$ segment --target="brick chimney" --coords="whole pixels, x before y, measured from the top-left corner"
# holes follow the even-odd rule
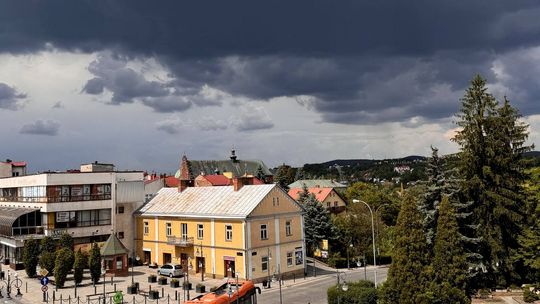
[[[233,187],[234,191],[239,191],[243,186],[248,185],[253,185],[253,178],[251,177],[241,176],[243,177],[234,177],[233,180]]]
[[[194,185],[194,179],[191,168],[191,165],[186,155],[183,155],[180,166],[180,174],[179,181],[178,192],[182,192],[183,191],[188,187],[193,187]]]

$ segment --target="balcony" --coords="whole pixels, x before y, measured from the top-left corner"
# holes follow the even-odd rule
[[[181,237],[171,236],[167,236],[167,244],[181,247],[192,247],[194,243],[194,237]]]
[[[16,202],[29,203],[27,202],[34,203],[49,203],[72,202],[86,201],[105,200],[111,200],[111,194],[100,194],[98,195],[91,195],[71,196],[41,197],[33,197],[11,196],[4,196],[0,197],[0,202]]]

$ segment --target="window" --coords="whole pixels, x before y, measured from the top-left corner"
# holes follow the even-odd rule
[[[181,229],[182,237],[183,239],[187,239],[188,237],[188,230],[187,223],[182,223],[181,225]]]
[[[260,234],[261,240],[266,240],[268,239],[267,232],[267,225],[265,224],[261,224],[260,227]]]
[[[334,203],[334,207],[338,207],[338,203],[336,200]]]
[[[197,227],[197,238],[199,239],[203,239],[204,233],[204,228],[203,224],[198,224]]]
[[[172,224],[170,223],[166,223],[166,236],[171,236],[172,234]]]
[[[296,265],[300,265],[303,264],[303,252],[301,247],[299,248],[295,248],[295,263]]]
[[[148,235],[149,233],[149,223],[145,221],[143,225],[143,229],[144,235]]]
[[[331,203],[329,202],[327,202],[327,207],[330,208]]]
[[[123,239],[124,237],[124,232],[122,231],[123,232],[118,232],[117,234],[119,239]]]
[[[117,213],[119,214],[123,214],[124,212],[124,206],[120,206],[118,207],[117,208]]]
[[[288,267],[292,267],[293,265],[293,252],[287,252],[287,265]]]
[[[291,222],[289,219],[285,224],[285,228],[286,236],[290,236],[292,235],[291,228]]]
[[[226,235],[226,241],[232,241],[232,225],[225,225]]]
[[[262,257],[261,258],[261,267],[262,271],[267,271],[268,269],[268,256],[264,256]]]

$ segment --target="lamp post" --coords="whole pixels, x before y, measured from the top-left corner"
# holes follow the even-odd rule
[[[344,282],[340,284],[340,282],[341,276],[342,275],[337,268],[336,271],[337,284],[336,288],[338,289],[337,300],[338,304],[340,304],[340,294],[339,289],[341,288],[345,293],[348,289],[348,286],[345,280],[343,278],[341,281]]]
[[[268,246],[267,257],[267,271],[268,275],[267,284],[267,288],[271,288],[271,284],[270,271],[270,264],[271,258],[270,253],[270,249]]]
[[[379,232],[379,226],[380,216],[378,216],[378,212],[381,207],[386,205],[386,206],[390,205],[388,203],[384,203],[380,205],[375,209],[375,214],[377,218],[376,225],[376,229],[377,247],[377,254],[380,255],[380,249]]]
[[[240,273],[238,272],[235,273],[236,279],[236,300],[237,304],[239,304],[239,297],[240,299],[239,292],[239,277]]]
[[[349,252],[352,247],[353,249],[353,245],[351,241],[351,245],[350,243],[349,248],[347,248],[347,269],[350,270],[350,263],[349,254],[350,254]]]
[[[189,280],[189,271],[193,270],[192,269],[191,261],[191,257],[188,257],[188,263],[187,280],[188,287],[187,292],[187,297],[188,301],[190,299],[190,295]]]
[[[106,304],[106,285],[105,278],[106,270],[105,265],[104,263],[102,270],[101,268],[101,273],[103,276],[103,304]],[[105,261],[104,262],[105,264]]]
[[[0,281],[0,282],[4,284],[6,288],[6,297],[7,299],[11,299],[11,290],[13,286],[17,289],[17,294],[14,296],[18,298],[23,296],[21,292],[20,293],[20,288],[22,285],[22,281],[18,278],[18,274],[16,273],[14,274],[15,278],[16,279],[12,280],[11,279],[10,271],[8,269],[7,280],[8,281],[4,280]],[[2,298],[3,297],[1,291],[4,287],[0,287],[0,298]]]
[[[372,231],[372,240],[373,250],[374,270],[374,282],[376,288],[377,286],[377,279],[376,260],[376,256],[375,237],[374,218],[374,215],[372,210],[370,206],[365,202],[361,200],[355,199],[353,199],[352,202],[355,203],[361,202],[367,206],[369,210],[371,215]]]

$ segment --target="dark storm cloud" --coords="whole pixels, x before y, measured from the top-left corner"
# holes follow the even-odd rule
[[[8,85],[4,83],[0,82],[0,109],[16,110],[22,107],[22,101],[28,96],[23,93],[19,93],[15,88]]]
[[[38,1],[30,3],[12,0],[0,3],[0,46],[0,51],[19,53],[35,51],[49,43],[58,48],[81,51],[99,51],[110,49],[129,58],[154,57],[169,69],[172,77],[170,83],[148,80],[113,56],[99,59],[88,68],[94,77],[83,86],[83,93],[100,94],[106,90],[112,92],[111,104],[129,103],[138,100],[158,112],[184,111],[193,105],[221,105],[219,100],[201,97],[199,92],[205,84],[231,94],[260,100],[280,96],[312,95],[311,108],[321,113],[324,121],[357,124],[387,121],[403,121],[418,116],[430,119],[448,117],[456,111],[459,97],[475,73],[481,73],[491,81],[497,80],[491,69],[494,59],[520,48],[529,48],[540,45],[540,4],[536,1],[469,1],[465,4],[458,1],[342,1],[338,4],[330,1],[280,1],[193,2],[163,1],[158,3],[141,1]],[[540,109],[531,105],[536,94],[525,94],[522,101],[525,114],[540,113]]]
[[[39,135],[54,136],[58,135],[60,124],[58,121],[52,120],[46,120],[38,119],[37,121],[25,125],[20,129],[20,133],[23,134]]]

